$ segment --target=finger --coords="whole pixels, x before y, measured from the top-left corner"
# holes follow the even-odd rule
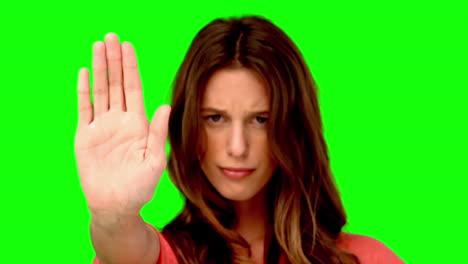
[[[117,35],[113,33],[106,34],[106,51],[108,70],[109,96],[109,109],[116,109],[120,110],[125,111],[125,107],[123,90],[122,77],[122,60],[121,49],[119,41]]]
[[[78,112],[79,116],[78,125],[80,127],[89,124],[92,120],[92,106],[90,98],[89,72],[86,68],[82,68],[79,72],[78,85]]]
[[[122,43],[123,70],[124,90],[125,98],[125,102],[126,108],[128,112],[132,111],[141,114],[145,114],[142,95],[142,88],[140,76],[138,71],[138,67],[136,57],[133,46],[127,42]]]
[[[93,57],[93,72],[94,76],[93,89],[94,101],[95,113],[94,118],[108,111],[108,92],[107,69],[107,65],[105,52],[105,43],[99,41],[94,44],[93,49],[94,54]]]
[[[170,112],[171,112],[171,106],[167,105],[163,105],[158,109],[154,115],[151,123],[150,128],[147,145],[147,150],[146,157],[152,158],[157,157],[160,155],[165,155],[165,143],[167,138]],[[158,164],[162,166],[165,166],[165,164]]]

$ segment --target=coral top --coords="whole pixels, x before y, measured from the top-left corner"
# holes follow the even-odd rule
[[[384,244],[378,240],[367,236],[347,233],[342,232],[338,240],[338,246],[341,250],[355,254],[359,259],[362,264],[405,264],[393,251]],[[178,264],[175,254],[171,247],[163,235],[152,226],[155,229],[160,241],[160,255],[157,264]],[[280,257],[279,264],[286,264],[285,257],[284,255]],[[96,256],[92,264],[100,264],[100,262]]]

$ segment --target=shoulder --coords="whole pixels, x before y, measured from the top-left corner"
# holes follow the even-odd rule
[[[178,262],[174,251],[167,240],[163,235],[163,234],[158,231],[155,227],[149,224],[147,225],[151,226],[154,229],[156,233],[159,238],[160,244],[160,251],[158,260],[157,264],[178,264]]]
[[[404,264],[403,260],[396,255],[392,250],[383,243],[376,239],[368,236],[348,233],[342,232],[339,237],[337,241],[337,245],[341,250],[352,253],[358,257],[362,264],[378,264],[382,263],[391,264]]]

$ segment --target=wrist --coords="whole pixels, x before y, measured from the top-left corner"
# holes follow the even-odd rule
[[[95,227],[118,228],[125,226],[132,226],[132,225],[144,223],[144,222],[139,212],[127,212],[123,213],[109,212],[101,212],[103,211],[98,212],[94,211],[95,212],[91,212],[91,225]]]

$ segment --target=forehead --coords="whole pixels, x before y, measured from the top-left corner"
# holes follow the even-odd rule
[[[205,106],[217,106],[242,105],[246,107],[267,107],[269,104],[269,96],[267,87],[261,77],[253,71],[245,68],[235,68],[233,69],[222,69],[214,72],[208,81],[205,90],[202,104]]]

